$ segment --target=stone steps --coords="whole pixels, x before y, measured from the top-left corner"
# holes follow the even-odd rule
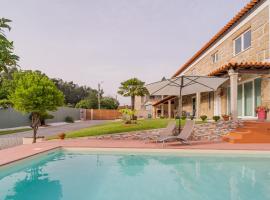
[[[270,122],[262,122],[252,121],[254,122],[248,121],[250,122],[244,122],[244,126],[239,128],[229,133],[222,137],[223,141],[225,141],[231,143],[270,143]]]

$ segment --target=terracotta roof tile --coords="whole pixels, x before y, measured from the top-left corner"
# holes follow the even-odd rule
[[[211,72],[208,76],[218,76],[226,74],[229,69],[233,69],[236,70],[240,68],[241,69],[270,69],[270,62],[243,62],[239,63],[233,62],[229,62],[223,66]]]
[[[201,55],[202,55],[204,51],[205,51],[212,45],[226,32],[235,24],[246,14],[252,9],[260,2],[264,0],[251,0],[248,4],[237,13],[221,30],[215,35],[197,52],[183,65],[181,66],[173,76],[173,77],[177,76],[182,72],[191,64]]]

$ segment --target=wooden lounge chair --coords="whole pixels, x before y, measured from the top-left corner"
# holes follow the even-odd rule
[[[164,144],[165,142],[178,140],[179,141],[182,143],[186,144],[190,144],[188,140],[188,139],[191,135],[193,130],[194,125],[194,121],[192,120],[187,120],[185,125],[183,129],[180,133],[180,134],[176,136],[171,136],[161,137],[156,141],[158,142],[162,142],[164,146]]]

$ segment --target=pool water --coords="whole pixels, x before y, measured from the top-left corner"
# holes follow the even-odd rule
[[[183,154],[168,155],[162,154],[101,153],[86,151],[74,151],[60,150],[40,156],[33,159],[20,162],[7,167],[0,168],[0,200],[7,200],[123,200],[211,200],[266,200],[270,199],[270,155],[202,154],[187,153]]]

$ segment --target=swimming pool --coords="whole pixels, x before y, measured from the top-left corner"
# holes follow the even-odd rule
[[[0,168],[0,200],[101,200],[162,200],[166,199],[171,200],[222,200],[263,200],[270,199],[270,154],[254,155],[244,154],[180,153],[139,153],[103,152],[64,150],[57,150],[4,167]]]

